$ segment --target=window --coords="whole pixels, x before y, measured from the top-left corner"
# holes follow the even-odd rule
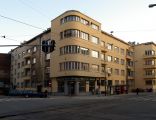
[[[107,47],[108,50],[113,50],[113,44],[109,44],[108,42]]]
[[[101,46],[105,47],[105,42],[103,41],[101,41]]]
[[[89,49],[82,47],[80,47],[80,53],[85,55],[89,55]]]
[[[147,76],[151,75],[155,75],[155,70],[146,70],[145,73]]]
[[[36,71],[34,70],[32,70],[32,75],[36,75]]]
[[[81,31],[81,38],[85,40],[89,40],[89,34]]]
[[[145,53],[145,55],[155,55],[155,51],[153,50],[146,50]]]
[[[101,86],[105,86],[106,85],[106,81],[105,80],[101,80]]]
[[[31,51],[31,49],[29,49],[28,48],[27,53],[30,53]]]
[[[70,45],[62,47],[60,49],[60,55],[69,54],[74,54],[78,53],[86,55],[89,55],[89,50],[90,49],[79,46],[73,45]]]
[[[121,76],[125,76],[125,70],[121,70]]]
[[[50,53],[48,54],[46,54],[46,60],[49,60],[50,58]]]
[[[89,65],[90,64],[81,62],[73,61],[68,61],[70,62],[66,62],[60,63],[60,71],[69,70],[78,70],[89,71]]]
[[[155,61],[153,60],[146,60],[145,63],[145,65],[155,65]]]
[[[69,29],[67,30],[63,31],[65,32],[60,32],[60,39],[72,37],[76,37],[81,38],[85,40],[89,40],[89,34],[82,31],[80,33],[80,30],[74,29]]]
[[[125,85],[125,81],[123,79],[121,82],[121,85]]]
[[[21,55],[19,52],[18,57],[19,60],[21,56]]]
[[[115,57],[114,58],[114,62],[119,64],[119,58]]]
[[[69,30],[65,30],[65,31],[60,33],[61,39],[63,38],[74,37],[79,37],[80,35],[80,31],[75,29],[67,29]]]
[[[115,69],[114,73],[116,74],[114,75],[119,75],[119,69]]]
[[[153,81],[151,80],[145,80],[145,84],[148,85],[152,85],[153,83]]]
[[[79,91],[81,92],[85,92],[86,90],[86,81],[80,81],[79,84]]]
[[[105,55],[103,54],[101,54],[101,60],[105,60]]]
[[[92,23],[91,22],[91,27],[96,30],[99,30],[99,26]]]
[[[88,71],[89,69],[89,64],[87,63],[81,63],[81,70]]]
[[[92,64],[92,66],[91,66],[93,71],[97,71],[95,72],[99,71],[99,65]]]
[[[90,37],[92,38],[91,41],[96,44],[100,43],[99,42],[99,38],[94,36]]]
[[[23,51],[22,54],[23,57],[25,55],[25,51]]]
[[[27,61],[26,59],[26,64],[29,65],[31,63],[29,59]]]
[[[119,53],[119,47],[115,46],[114,49],[115,52]]]
[[[33,52],[36,52],[37,51],[37,47],[35,45],[33,48]]]
[[[132,71],[128,70],[127,72],[128,76],[133,77],[134,77],[134,71]]]
[[[107,56],[107,60],[108,62],[112,62],[113,61],[113,57],[111,56]]]
[[[121,65],[124,65],[125,64],[125,60],[123,59],[121,59]]]
[[[119,80],[115,80],[115,85],[119,85]]]
[[[121,48],[120,51],[123,56],[125,54],[125,50]]]
[[[61,24],[72,21],[80,21],[80,17],[75,15],[69,15],[71,16],[67,16],[61,19],[60,22]]]
[[[98,58],[99,56],[99,52],[97,51],[92,50],[92,57]]]
[[[133,56],[134,54],[134,52],[127,50],[127,55],[129,56]]]
[[[108,67],[107,69],[107,73],[112,74],[113,70],[113,69]]]
[[[18,63],[18,68],[20,68],[20,63]]]
[[[58,92],[64,92],[64,81],[58,81]]]
[[[128,60],[127,63],[128,66],[133,66],[134,65],[133,61]]]
[[[86,19],[81,18],[81,23],[86,24],[84,25],[89,25],[89,21],[85,20]]]
[[[33,63],[36,63],[36,58],[33,58]]]

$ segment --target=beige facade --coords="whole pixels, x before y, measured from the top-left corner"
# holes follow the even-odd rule
[[[38,85],[43,88],[54,94],[70,95],[73,94],[77,95],[82,94],[89,94],[94,92],[109,93],[107,94],[120,92],[123,93],[128,89],[134,88],[134,47],[118,38],[101,30],[101,23],[85,15],[78,11],[73,10],[67,11],[51,21],[51,28],[27,42],[23,44],[24,46],[18,47],[12,51],[12,80],[17,89],[32,89],[37,90]],[[48,62],[46,62],[45,57],[45,53],[42,52],[41,48],[41,44],[42,40],[55,40],[56,44],[55,50],[51,53]],[[34,46],[39,45],[35,53],[32,51]],[[49,71],[48,76],[50,76],[46,79],[46,67]],[[33,64],[33,58],[37,58],[35,64]],[[36,71],[34,76],[37,78],[33,78],[34,69]],[[23,51],[27,51],[27,54],[23,55]],[[31,49],[31,53],[28,53],[29,49]],[[20,67],[18,67],[18,63],[20,63]],[[30,60],[29,64],[26,63]],[[22,62],[24,64],[21,66]],[[25,74],[28,72],[30,74]],[[22,55],[19,57],[18,55]]]
[[[156,86],[156,75],[155,77],[156,71],[156,64],[155,66],[156,60],[156,52],[155,54],[156,49],[156,45],[154,43],[150,42],[149,43],[139,44],[140,45],[135,45],[134,49],[135,51],[135,55],[134,59],[135,63],[135,74],[136,72],[135,79],[135,86],[137,87],[145,90],[146,89],[153,89],[155,92]]]
[[[74,93],[77,94],[85,93],[94,91],[99,90],[103,93],[108,92],[114,92],[116,88],[121,90],[119,91],[124,91],[127,84],[130,80],[131,86],[134,85],[134,77],[133,54],[133,48],[127,43],[101,30],[101,24],[95,20],[77,11],[67,11],[55,19],[51,21],[51,36],[56,42],[56,49],[51,55],[51,72],[50,76],[52,80],[52,90],[56,92],[62,92],[66,94]]]

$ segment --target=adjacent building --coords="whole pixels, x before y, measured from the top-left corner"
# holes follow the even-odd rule
[[[156,69],[155,60],[156,56],[155,53],[156,49],[156,45],[152,42],[141,44],[131,44],[124,41],[112,35],[107,33],[101,29],[101,23],[93,19],[78,11],[71,10],[65,12],[51,21],[51,28],[48,29],[30,40],[23,43],[18,47],[11,51],[11,80],[13,88],[25,90],[32,90],[40,92],[46,90],[54,94],[65,95],[84,95],[97,92],[106,93],[108,94],[123,93],[134,88],[151,89],[155,90],[155,67]],[[51,42],[51,40],[55,40],[56,44],[55,50],[51,53],[44,53],[42,50],[42,41],[47,41]]]
[[[145,90],[148,89],[146,90],[151,90],[151,89],[155,91],[156,89],[156,47],[155,43],[151,42],[148,42],[146,43],[135,45],[134,49],[135,51],[135,55],[134,59],[135,65],[135,74],[136,72],[135,79],[135,86],[139,88],[141,88]]]
[[[43,40],[47,40],[47,41],[51,39],[51,29],[47,29],[47,30],[28,41],[26,41],[16,48],[11,51],[11,76],[12,86],[14,89],[25,90],[34,90],[41,91],[41,90],[44,86],[45,88],[48,86],[50,78],[50,56],[49,54],[45,54],[41,49],[42,47],[41,45]]]
[[[0,53],[0,94],[4,94],[8,89],[10,84],[10,65],[11,63],[10,58],[10,54],[6,54]]]

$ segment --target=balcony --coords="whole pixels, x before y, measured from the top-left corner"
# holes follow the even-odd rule
[[[133,59],[133,56],[127,55],[126,54],[126,59]]]
[[[135,67],[131,65],[127,65],[127,69],[133,70],[134,68]]]
[[[101,64],[107,64],[107,60],[101,60]]]
[[[156,65],[144,65],[144,67],[143,65],[144,69],[156,69]]]
[[[31,68],[31,65],[29,64],[27,64],[22,67],[25,69]]]
[[[134,79],[134,76],[128,76],[128,79]]]
[[[145,59],[152,58],[156,58],[156,57],[155,53],[154,55],[143,55],[144,60]]]
[[[24,80],[30,80],[31,78],[31,76],[30,75],[26,75],[21,78]]]
[[[156,74],[152,74],[154,75],[144,75],[144,79],[150,79],[148,78],[152,79],[150,78],[156,78]]]
[[[30,58],[31,57],[31,53],[27,53],[22,57],[25,58]]]
[[[102,53],[106,53],[108,51],[106,46],[101,46],[101,51]]]

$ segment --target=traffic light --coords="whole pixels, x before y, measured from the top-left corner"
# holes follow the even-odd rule
[[[46,53],[48,52],[48,42],[46,41],[42,41],[42,51]]]
[[[56,45],[55,40],[53,40],[49,41],[51,40],[45,41],[46,40],[42,41],[42,51],[46,53],[49,53],[54,51],[55,49],[55,43]]]
[[[55,43],[56,45],[55,40],[52,40],[50,44],[50,52],[53,52],[55,49]]]

